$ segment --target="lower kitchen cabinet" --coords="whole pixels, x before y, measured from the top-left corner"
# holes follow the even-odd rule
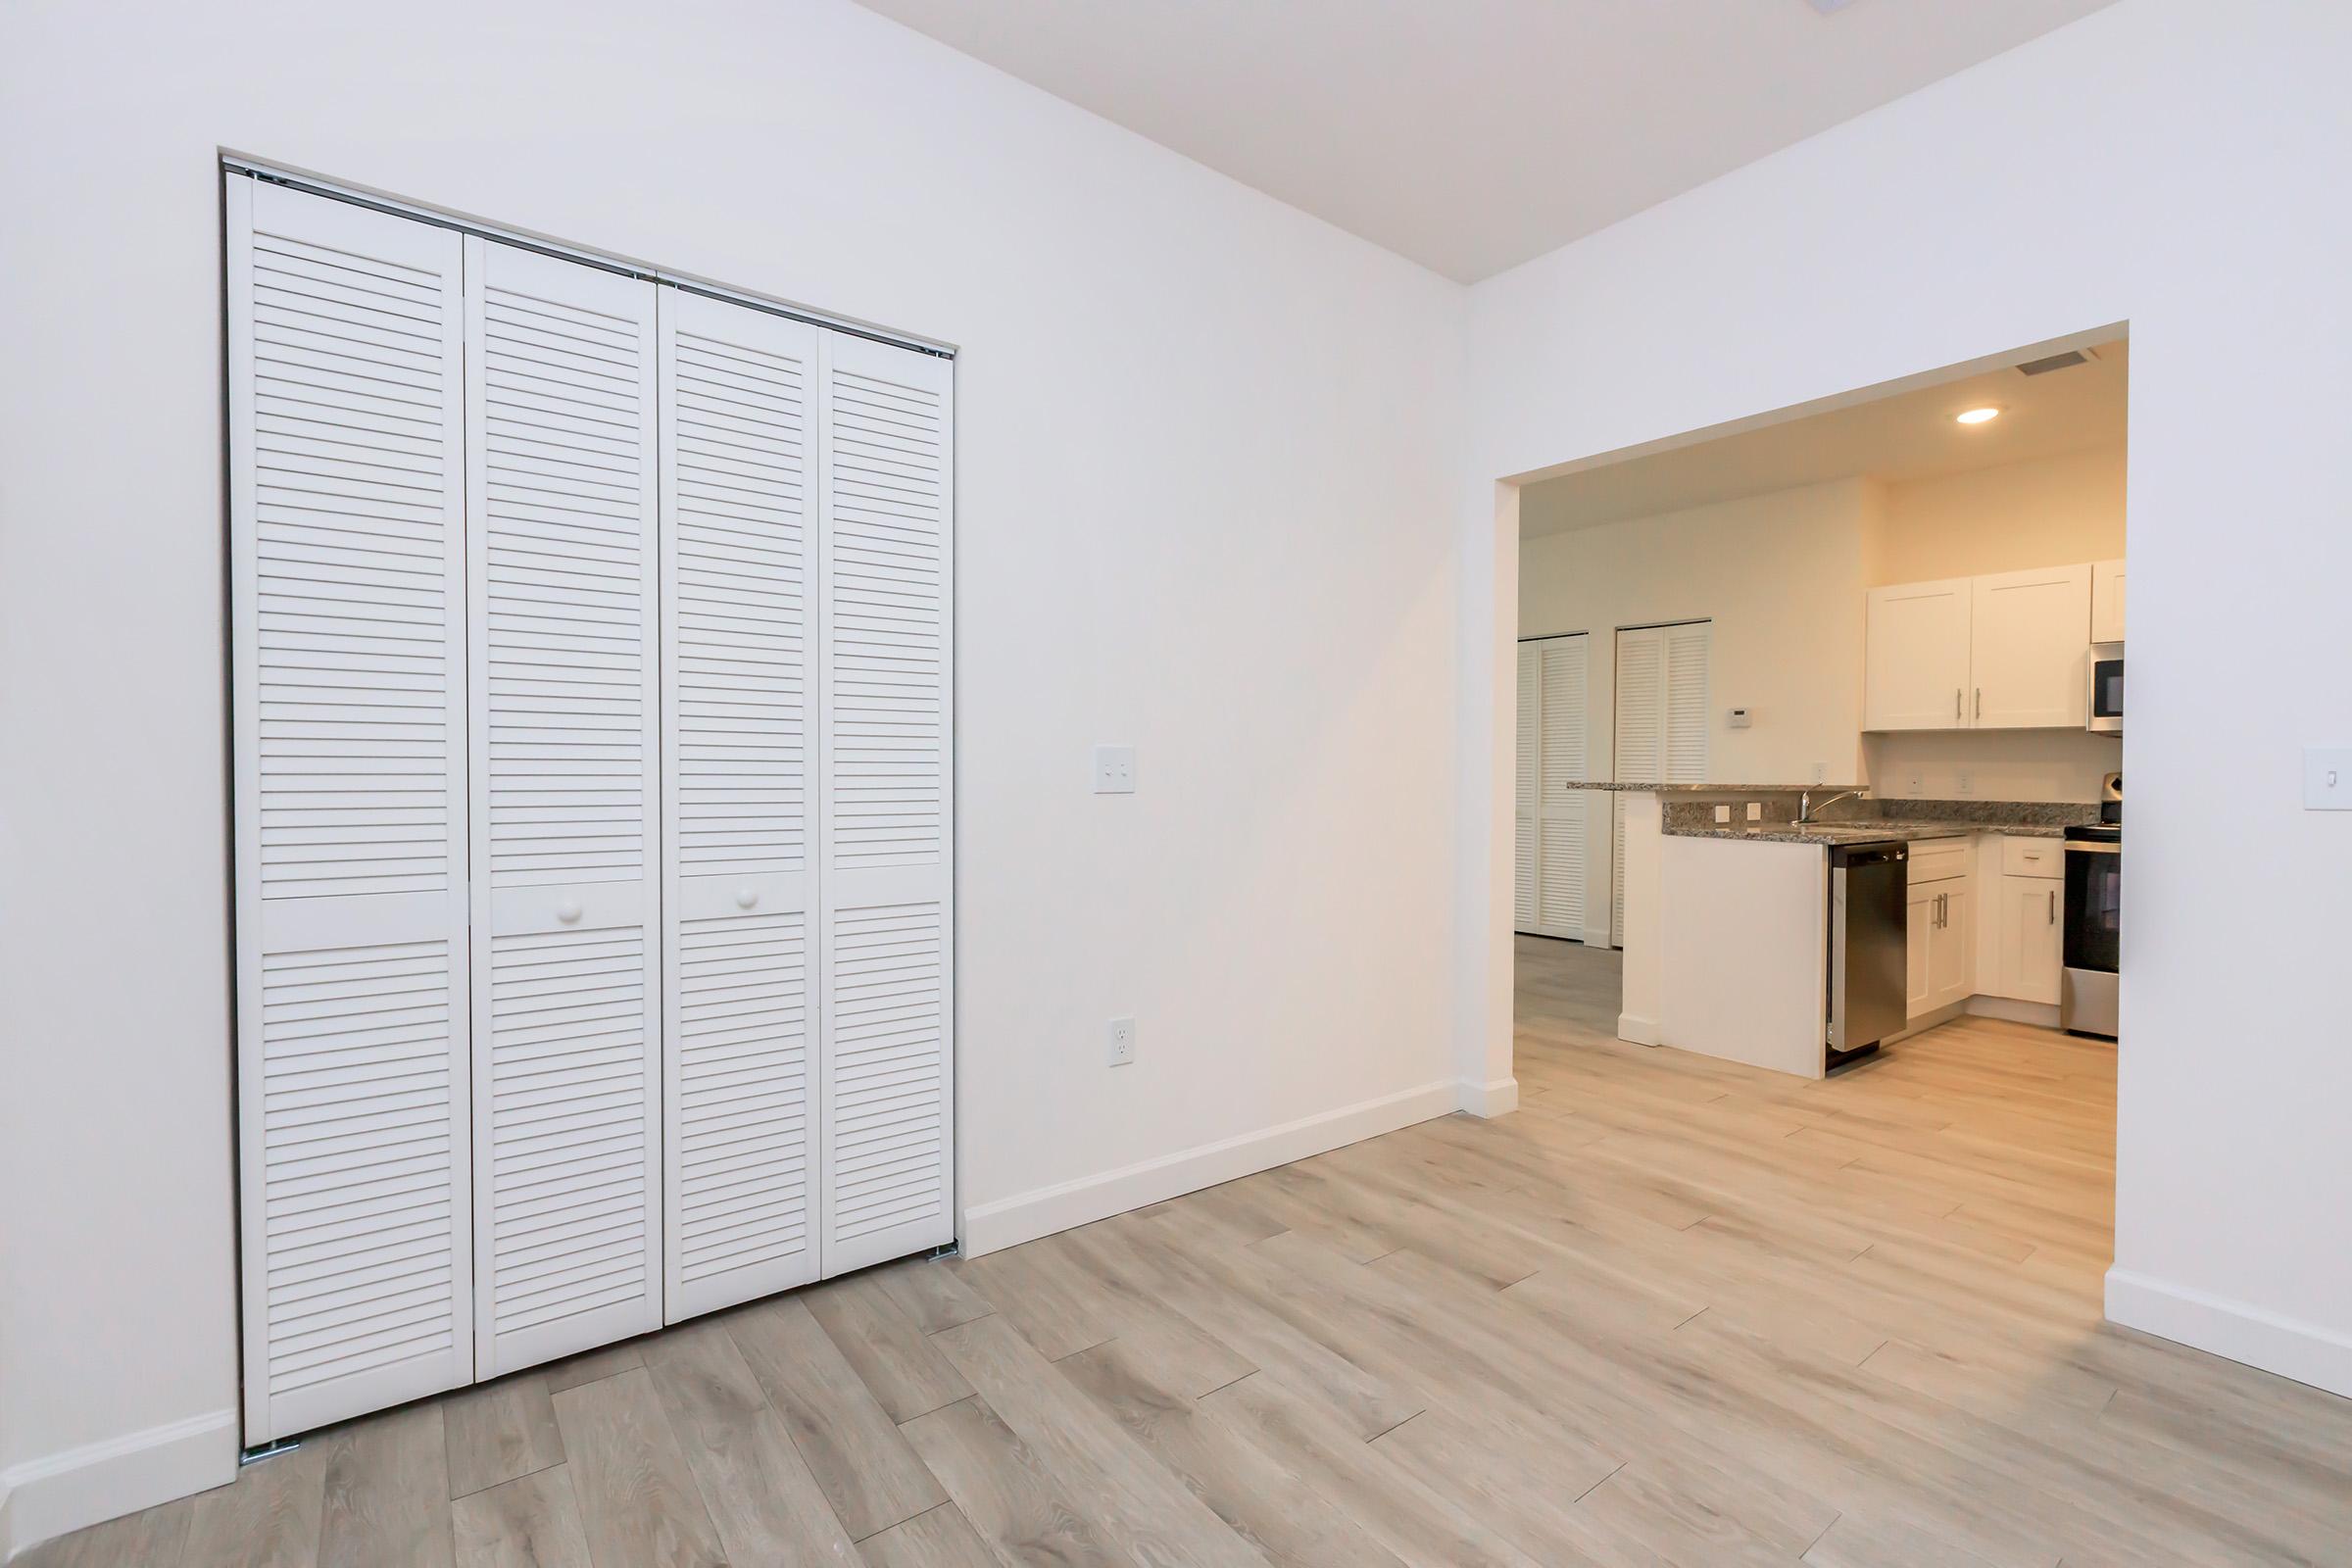
[[[1907,896],[1906,999],[1909,1018],[1967,1000],[1976,990],[1974,898],[1969,880],[1964,877],[1913,886]]]
[[[2059,1001],[2062,961],[2060,912],[2064,883],[2055,877],[2000,875],[1992,938],[1995,971],[1992,992],[2014,1000],[2055,1004]]]

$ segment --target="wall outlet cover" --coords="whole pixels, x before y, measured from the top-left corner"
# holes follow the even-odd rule
[[[1719,824],[1728,824],[1731,819],[1731,807],[1727,804],[1716,804],[1713,808],[1713,820]]]
[[[1133,1017],[1111,1019],[1108,1026],[1106,1049],[1106,1064],[1113,1067],[1133,1063],[1136,1058],[1137,1045],[1137,1023]]]
[[[1973,774],[1969,771],[1963,770],[1956,773],[1954,787],[1956,795],[1965,797],[1973,794]]]
[[[1134,746],[1100,745],[1095,750],[1094,790],[1098,794],[1132,793],[1137,790],[1137,755]]]
[[[1761,821],[1762,804],[1757,802],[1748,802],[1745,807],[1745,819],[1752,822]]]
[[[2304,804],[2307,809],[2352,809],[2352,748],[2330,748],[2311,747],[2304,751]]]

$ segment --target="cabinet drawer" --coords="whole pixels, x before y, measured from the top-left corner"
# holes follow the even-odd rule
[[[1908,884],[1913,885],[1966,876],[1971,870],[1971,845],[1967,838],[1915,841],[1911,846],[1908,861]]]
[[[2032,877],[2060,878],[2064,875],[2064,841],[2054,839],[2004,837],[2002,870],[2005,875]]]

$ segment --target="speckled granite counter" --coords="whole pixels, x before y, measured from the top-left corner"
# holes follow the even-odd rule
[[[1783,843],[1846,844],[1962,837],[1974,831],[1997,832],[2004,835],[2057,839],[2063,836],[2064,826],[2034,823],[1939,821],[1902,821],[1886,819],[1797,824],[1792,821],[1665,827],[1666,836]]]
[[[1807,792],[1832,794],[1858,789],[1858,785],[1801,784],[1694,783],[1667,783],[1647,781],[1576,781],[1561,786],[1570,790],[1651,793],[1663,795],[1740,794],[1750,795],[1794,795]]]
[[[1746,822],[1741,806],[1734,805],[1734,822],[1713,821],[1714,802],[1677,800],[1664,803],[1661,830],[1665,835],[1783,843],[1853,843],[1880,840],[1915,841],[1983,831],[2022,837],[2062,838],[2066,826],[2097,820],[2097,807],[2082,804],[1958,800],[1936,801],[1901,799],[1838,802],[1827,819],[1797,826],[1793,802],[1770,797],[1759,802],[1764,819]]]

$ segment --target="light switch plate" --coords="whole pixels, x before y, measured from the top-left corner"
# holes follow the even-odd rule
[[[2304,803],[2307,809],[2352,809],[2352,748],[2328,748],[2311,747],[2304,751]]]
[[[1713,808],[1713,819],[1718,824],[1728,824],[1731,819],[1731,807],[1727,804],[1716,804]]]
[[[1754,802],[1748,802],[1745,808],[1745,816],[1747,821],[1752,822],[1761,821],[1762,803]]]
[[[1134,793],[1137,788],[1137,750],[1131,746],[1102,745],[1095,749],[1095,793]]]

